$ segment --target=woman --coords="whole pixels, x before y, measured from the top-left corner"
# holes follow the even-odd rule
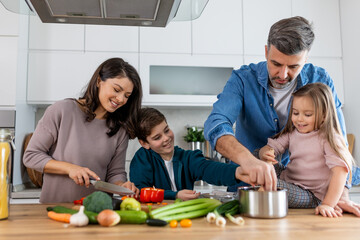
[[[48,107],[38,124],[24,154],[23,163],[28,167],[44,173],[42,190],[39,202],[71,202],[86,196],[93,192],[94,188],[90,184],[89,178],[101,180],[123,186],[132,190],[138,195],[139,191],[132,182],[126,182],[125,159],[128,139],[135,137],[135,129],[138,112],[141,106],[142,90],[140,78],[135,68],[120,58],[112,58],[102,63],[94,73],[83,96],[78,99],[67,99],[59,101]]]

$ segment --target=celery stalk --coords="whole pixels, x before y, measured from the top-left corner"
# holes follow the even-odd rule
[[[176,214],[171,214],[157,218],[168,222],[169,222],[172,220],[176,220],[189,219],[195,218],[203,216],[212,211],[220,204],[214,204],[210,206],[209,207],[196,210],[196,209],[192,211],[184,212]]]
[[[215,199],[208,199],[204,198],[202,199],[195,199],[169,205],[156,209],[151,212],[151,217],[154,218],[164,220],[164,221],[179,220],[186,218],[194,218],[206,215],[207,213],[212,211],[222,203]]]
[[[171,215],[177,214],[179,213],[183,213],[187,212],[192,211],[196,208],[197,210],[201,209],[205,209],[215,204],[211,202],[208,203],[201,203],[199,204],[182,207],[175,208],[171,210]],[[154,217],[159,218],[163,216],[169,215],[169,211],[165,211],[158,213],[154,215],[154,213],[152,213]]]
[[[199,198],[201,199],[196,199],[180,202],[164,206],[164,207],[159,208],[152,211],[152,215],[156,215],[162,212],[166,212],[171,213],[171,211],[169,211],[176,208],[180,208],[188,206],[194,206],[198,204],[205,203],[216,203],[220,205],[221,203],[221,202],[215,199],[203,198]]]

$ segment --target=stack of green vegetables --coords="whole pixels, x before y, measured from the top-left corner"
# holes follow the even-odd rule
[[[222,204],[219,200],[206,198],[200,198],[202,199],[197,199],[180,202],[176,202],[173,204],[169,205],[150,211],[150,217],[154,219],[160,219],[169,222],[172,220],[190,219],[199,217],[204,216],[208,213],[214,210],[218,206]]]

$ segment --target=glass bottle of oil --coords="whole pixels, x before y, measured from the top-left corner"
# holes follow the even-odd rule
[[[8,129],[0,129],[0,220],[8,218],[9,214],[10,187],[11,161],[12,153],[11,149],[11,145],[13,140],[13,136],[12,132]]]

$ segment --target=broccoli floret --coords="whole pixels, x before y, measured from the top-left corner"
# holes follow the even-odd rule
[[[102,210],[107,209],[113,209],[112,204],[112,198],[107,194],[103,192],[99,191],[96,191],[86,197],[83,201],[83,204],[86,210],[89,211],[97,213],[100,213]]]

